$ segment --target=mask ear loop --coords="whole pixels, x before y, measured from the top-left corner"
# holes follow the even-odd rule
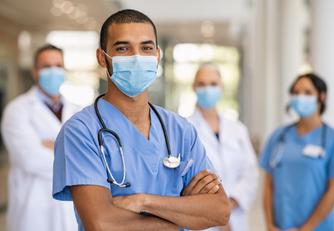
[[[111,76],[108,69],[108,64],[109,64],[106,58],[105,60],[107,64],[107,67],[105,68],[107,72],[108,77],[111,78]],[[101,49],[106,56],[111,59],[114,59],[108,55],[103,49]]]

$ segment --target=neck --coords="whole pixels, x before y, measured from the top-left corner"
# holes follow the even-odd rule
[[[53,104],[54,105],[58,104],[60,101],[60,99],[61,97],[59,93],[57,96],[51,96],[44,91],[39,85],[37,85],[40,90],[41,91],[49,98],[52,100]]]
[[[297,129],[299,133],[301,135],[313,130],[314,129],[322,125],[324,123],[322,123],[320,115],[318,113],[314,113],[314,114],[306,118],[302,118],[298,121],[297,125]]]
[[[113,84],[109,84],[107,93],[106,94],[103,98],[111,104],[116,108],[124,115],[134,124],[137,124],[150,119],[149,117],[149,113],[150,113],[147,95],[147,90],[142,93],[139,95],[133,98],[129,97],[125,95]]]
[[[209,109],[205,109],[198,105],[198,107],[201,112],[203,116],[206,120],[211,120],[218,119],[218,114],[215,107]]]

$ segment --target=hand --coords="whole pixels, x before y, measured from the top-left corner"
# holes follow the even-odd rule
[[[301,229],[297,228],[294,228],[286,230],[287,231],[299,231]]]
[[[268,226],[268,231],[282,231],[280,229],[273,225],[269,227]]]
[[[238,203],[234,198],[230,198],[229,201],[230,206],[231,210],[231,211],[238,207]]]
[[[200,194],[214,194],[219,190],[219,186],[222,182],[217,178],[219,177],[217,173],[209,174],[212,172],[209,170],[204,170],[194,176],[188,185],[182,192],[182,196],[188,196]]]
[[[117,207],[131,211],[135,213],[139,213],[142,212],[142,206],[141,206],[145,198],[144,199],[144,194],[132,194],[134,195],[123,196],[113,197],[112,200],[112,204]]]
[[[220,226],[218,227],[220,231],[231,231],[231,228],[229,224],[225,226]]]
[[[42,141],[42,145],[53,150],[54,150],[54,143],[56,142],[52,141]]]

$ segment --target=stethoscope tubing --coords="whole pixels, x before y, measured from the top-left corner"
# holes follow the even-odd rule
[[[279,140],[278,145],[278,150],[275,150],[276,153],[277,154],[272,157],[274,158],[270,158],[269,163],[270,167],[273,168],[277,167],[282,159],[285,146],[285,136],[288,131],[298,123],[293,123],[295,124],[289,125],[286,127],[285,128],[281,134],[278,140]],[[322,136],[322,140],[321,142],[323,150],[325,151],[326,145],[326,136],[327,126],[324,122],[323,124]],[[278,161],[275,160],[278,159]]]
[[[117,133],[109,129],[107,129],[98,109],[98,100],[104,96],[106,94],[101,94],[103,95],[98,96],[95,101],[94,104],[94,108],[97,116],[102,126],[102,127],[98,132],[98,141],[100,148],[100,150],[103,156],[103,160],[106,166],[108,172],[111,178],[112,179],[108,178],[107,182],[117,185],[117,186],[122,188],[126,187],[130,187],[131,184],[129,182],[125,184],[126,169],[122,145],[120,138],[117,134]],[[104,150],[103,146],[103,142],[102,133],[105,132],[112,134],[116,139],[118,143],[122,160],[123,170],[123,175],[122,182],[118,183],[113,176],[110,169],[106,159]],[[163,121],[160,115],[157,110],[152,104],[148,102],[149,106],[150,106],[157,116],[159,120],[162,127],[165,138],[167,148],[169,157],[171,157],[171,151],[169,143],[168,135]]]

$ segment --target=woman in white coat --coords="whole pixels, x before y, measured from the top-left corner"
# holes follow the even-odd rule
[[[215,105],[221,97],[223,88],[219,71],[213,64],[204,64],[198,71],[196,75],[193,87],[198,97],[197,107],[193,115],[188,118],[188,121],[192,123],[196,128],[201,141],[206,148],[206,152],[209,158],[218,172],[230,201],[231,211],[230,221],[228,227],[218,227],[207,229],[211,231],[225,230],[240,231],[249,231],[247,214],[251,207],[257,191],[259,173],[258,172],[257,162],[255,153],[251,144],[247,129],[240,121],[232,121],[217,112]]]
[[[78,229],[75,217],[73,203],[71,202],[61,202],[57,201],[52,198],[52,187],[53,165],[54,156],[53,151],[53,144],[59,131],[63,123],[81,108],[68,102],[64,98],[59,95],[59,88],[64,78],[63,59],[63,54],[59,49],[49,45],[40,49],[37,53],[35,66],[32,72],[36,85],[31,88],[27,93],[21,95],[12,101],[6,106],[2,122],[2,134],[8,153],[9,151],[10,167],[8,182],[9,184],[9,196],[7,220],[7,227],[8,231],[72,231]]]

